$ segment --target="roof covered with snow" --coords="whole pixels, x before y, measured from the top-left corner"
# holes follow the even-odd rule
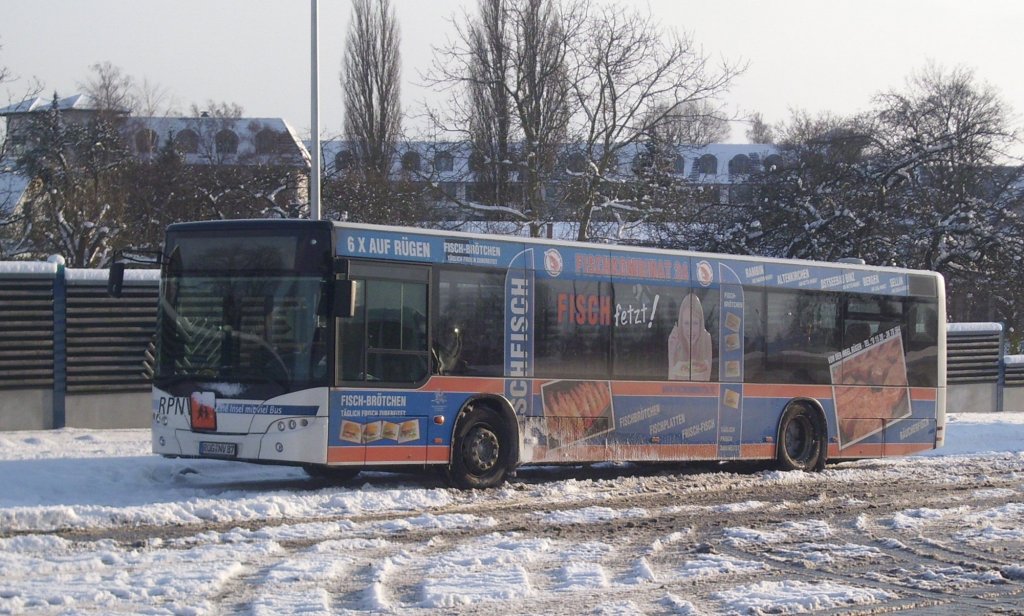
[[[54,103],[53,98],[35,97],[0,109],[0,116],[43,111],[50,109]],[[103,109],[86,94],[76,94],[71,96],[63,98],[57,100],[56,105],[59,110],[70,110],[97,111]]]
[[[307,167],[310,159],[307,149],[291,126],[282,118],[261,118],[165,117],[126,117],[121,129],[133,154],[143,159],[154,155],[170,143],[183,156],[187,164],[255,165],[260,164]],[[35,97],[0,109],[0,117],[7,116],[9,130],[16,131],[13,126],[24,123],[24,114],[45,111],[54,107],[53,99]],[[57,108],[62,111],[76,111],[79,119],[103,109],[87,95],[77,94],[56,101]],[[128,111],[118,112],[127,115]]]
[[[282,118],[134,117],[125,121],[124,129],[133,153],[143,157],[157,153],[170,142],[189,164],[281,164],[304,166],[310,164],[308,151],[293,128]]]

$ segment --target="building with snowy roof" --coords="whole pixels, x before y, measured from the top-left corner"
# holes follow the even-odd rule
[[[750,175],[781,165],[781,159],[774,145],[767,144],[710,144],[705,146],[677,145],[671,173],[679,177],[702,183],[723,184],[744,183]],[[392,161],[392,176],[407,174],[429,177],[441,182],[463,182],[480,168],[468,142],[429,142],[408,142],[401,145]],[[352,141],[334,140],[321,143],[324,170],[327,175],[337,174],[355,167],[359,157]],[[614,173],[622,177],[636,174],[643,163],[643,144],[635,144],[619,151]],[[588,162],[582,153],[574,151],[572,144],[566,144],[563,159],[564,167],[570,172],[580,173]],[[513,172],[513,182],[517,179]]]
[[[34,115],[55,109],[60,111],[62,120],[69,123],[85,123],[103,113],[112,114],[131,154],[139,160],[154,159],[164,148],[173,148],[185,165],[254,167],[263,166],[291,170],[293,190],[280,192],[277,198],[289,201],[304,201],[310,159],[307,149],[291,126],[282,118],[156,117],[132,117],[127,111],[104,109],[82,93],[70,97],[48,100],[36,97],[0,109],[0,116],[5,119],[8,144],[7,162],[0,161],[0,209],[10,212],[18,206],[30,184],[30,178],[23,178],[14,172],[12,160],[28,146],[30,121]]]
[[[716,199],[723,203],[748,200],[752,195],[749,183],[751,176],[781,166],[782,160],[775,146],[766,144],[710,144],[705,146],[678,145],[674,147],[674,159],[663,171],[677,180],[716,189]],[[481,157],[468,142],[438,142],[420,141],[400,144],[391,163],[391,179],[434,186],[448,198],[464,202],[482,201],[487,182],[480,172],[485,170]],[[321,143],[324,178],[334,178],[358,167],[358,151],[353,141],[334,140]],[[619,150],[611,170],[606,173],[606,180],[629,181],[644,172],[648,154],[644,144],[634,144]],[[587,157],[571,144],[565,144],[554,177],[554,183],[583,172],[589,163]],[[516,161],[512,160],[507,178],[510,185],[510,194],[515,195],[520,179]],[[553,200],[557,198],[558,186],[549,186],[546,192]]]
[[[57,99],[37,97],[0,109],[0,116],[6,119],[9,151],[14,156],[26,146],[31,115],[57,108],[66,122],[85,122],[101,113],[113,113],[130,154],[140,160],[154,159],[167,148],[173,148],[185,165],[289,168],[294,173],[288,188],[274,198],[293,203],[305,202],[310,157],[308,147],[285,120],[278,118],[163,117],[132,117],[127,111],[104,109],[84,94]],[[453,202],[486,202],[487,184],[482,157],[466,142],[416,141],[399,145],[392,160],[391,179],[434,189],[436,207],[445,208]],[[678,145],[662,171],[682,182],[714,188],[712,199],[724,203],[744,201],[751,196],[749,177],[782,164],[774,146],[762,144],[710,144],[702,147]],[[324,178],[328,181],[358,167],[358,153],[352,141],[336,140],[321,143]],[[642,143],[621,149],[605,178],[615,181],[627,181],[644,172],[646,150]],[[560,200],[559,183],[583,172],[589,161],[571,144],[564,145],[553,183],[545,189],[552,202]],[[30,183],[13,172],[10,164],[0,167],[0,208],[14,209],[22,199]],[[507,179],[512,199],[522,189],[516,161],[512,161]]]

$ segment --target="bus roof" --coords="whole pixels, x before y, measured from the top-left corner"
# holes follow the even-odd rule
[[[803,264],[810,266],[824,266],[835,267],[847,270],[858,270],[885,271],[894,273],[942,276],[934,271],[867,264],[767,257],[752,255],[738,255],[651,247],[581,242],[577,241],[519,236],[496,236],[492,234],[475,233],[460,231],[411,227],[403,227],[333,221],[335,229],[360,229],[370,231],[421,235],[437,237],[458,238],[490,242],[499,242],[583,249],[598,249],[626,253],[653,255],[664,255],[668,254],[695,258],[784,264],[788,265]]]
[[[583,278],[598,279],[611,275],[619,279],[648,283],[666,282],[675,283],[693,279],[704,285],[707,280],[726,281],[725,275],[736,283],[798,289],[906,295],[944,296],[944,282],[940,274],[932,271],[844,262],[832,262],[709,253],[693,251],[579,242],[564,240],[331,221],[313,221],[301,219],[252,219],[177,223],[167,228],[169,232],[258,229],[333,229],[336,239],[335,256],[354,258],[388,259],[418,263],[443,263],[482,267],[512,267],[518,253],[534,247],[538,270],[546,270],[549,277],[558,277],[563,267]],[[354,246],[343,245],[342,237],[355,239]]]

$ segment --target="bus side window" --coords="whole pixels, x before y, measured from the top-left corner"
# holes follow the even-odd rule
[[[427,376],[428,361],[427,338],[427,284],[390,280],[357,280],[356,316],[342,320],[339,329],[339,375],[341,381],[380,381],[398,383],[418,382]]]
[[[840,349],[841,336],[839,327],[841,299],[837,294],[825,292],[778,290],[768,290],[767,295],[767,377],[770,382],[805,384],[831,384],[831,375],[828,363],[828,356]]]
[[[611,327],[614,311],[611,283],[604,281],[562,280],[538,279],[535,319],[536,330],[535,347],[535,376],[543,378],[573,378],[606,379],[610,376],[611,360]]]
[[[938,381],[938,322],[937,311],[934,300],[907,300],[907,331],[905,338],[908,383],[912,386],[935,387]]]
[[[846,323],[843,344],[844,348],[849,348],[856,344],[864,341],[871,337],[873,333],[872,328],[872,324],[867,322],[858,322],[852,321]]]
[[[761,383],[765,382],[766,358],[765,343],[765,292],[762,288],[754,287],[745,287],[744,292],[744,350],[745,354],[744,373],[744,379],[748,382]]]
[[[358,279],[355,283],[355,316],[338,320],[338,342],[337,381],[353,381],[362,380],[365,373],[365,332],[366,328],[365,313],[365,296],[366,282]]]
[[[501,376],[503,371],[504,309],[504,274],[497,272],[442,269],[439,274],[438,295],[438,313],[433,322],[432,369],[435,374],[494,376]]]

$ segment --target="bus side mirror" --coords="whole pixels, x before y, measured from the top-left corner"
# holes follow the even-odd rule
[[[333,308],[334,316],[340,318],[353,318],[356,314],[356,288],[355,281],[351,280],[336,280],[334,286]]]
[[[121,297],[124,279],[125,263],[112,263],[109,269],[107,288],[107,292],[109,296],[117,298]]]

